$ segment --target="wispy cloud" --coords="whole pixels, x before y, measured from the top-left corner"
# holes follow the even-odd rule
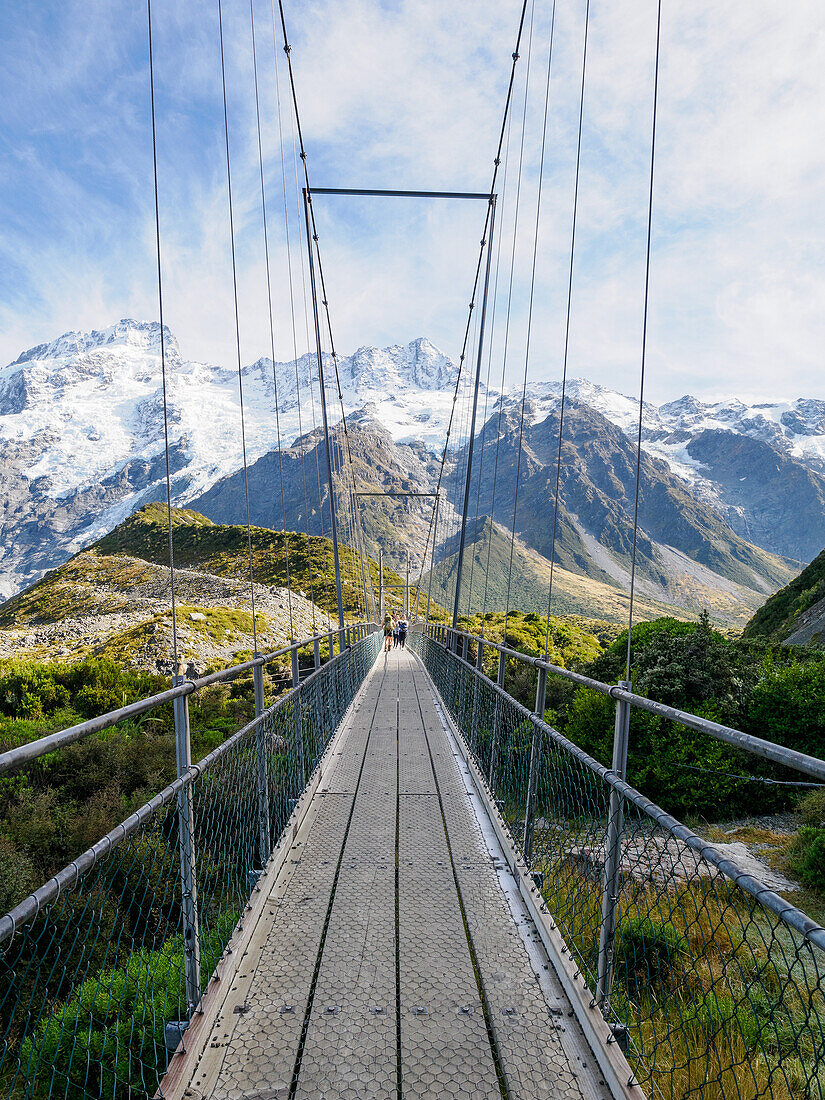
[[[825,159],[818,136],[825,128],[825,9],[812,0],[782,10],[766,0],[740,5],[664,3],[648,389],[653,398],[737,390],[769,396],[819,393],[825,330]],[[155,316],[156,303],[145,12],[123,0],[47,1],[34,12],[4,12],[4,70],[0,78],[3,166],[0,188],[0,359],[66,329],[106,324],[120,315]],[[490,175],[519,6],[518,0],[460,0],[438,6],[424,0],[313,0],[287,9],[311,174],[315,183],[483,189]],[[656,0],[592,0],[569,371],[633,392],[638,378]],[[158,0],[155,11],[161,197],[167,318],[189,356],[232,363],[234,338],[216,10],[173,0]],[[424,334],[454,352],[460,339],[483,209],[325,199],[317,208],[338,345],[342,350]],[[562,354],[584,0],[558,0],[531,361],[533,377],[558,377]],[[248,361],[270,350],[247,2],[224,3],[243,355]],[[273,41],[270,3],[255,0],[277,351],[289,357],[292,342],[274,64],[278,56],[287,139],[287,186],[299,352],[307,345],[290,122],[282,51]],[[508,361],[513,382],[523,366],[550,0],[536,2]],[[500,220],[503,228],[493,362],[502,356],[523,84],[519,82]]]

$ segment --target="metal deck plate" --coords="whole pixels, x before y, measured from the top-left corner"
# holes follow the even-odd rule
[[[474,1100],[603,1100],[606,1094],[589,1050],[570,1019],[570,1007],[533,942],[536,933],[523,914],[515,915],[502,887],[502,872],[452,742],[436,706],[430,680],[412,654],[397,649],[378,658],[334,747],[330,764],[308,810],[307,824],[274,882],[203,1053],[182,1076],[189,1081],[183,1096],[219,1100],[390,1100],[401,1095],[432,1100],[449,1096]]]

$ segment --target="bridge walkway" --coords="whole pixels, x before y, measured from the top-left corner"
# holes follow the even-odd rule
[[[471,784],[427,673],[411,652],[396,650],[379,657],[331,745],[319,783],[286,857],[261,880],[262,898],[232,968],[163,1080],[163,1096],[200,1100],[245,1100],[434,1098],[607,1100],[609,1093],[509,874],[482,804]]]

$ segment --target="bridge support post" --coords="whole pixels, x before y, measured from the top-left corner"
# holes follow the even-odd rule
[[[476,673],[473,677],[473,708],[471,726],[467,740],[472,744],[474,753],[476,751],[477,743],[478,716],[483,657],[483,642],[479,639],[477,643],[477,648],[475,664]]]
[[[298,657],[298,648],[297,643],[293,643],[290,650],[291,662],[292,688],[296,689],[293,696],[294,735],[296,747],[296,757],[299,771],[300,785],[302,791],[306,784],[306,774],[304,754],[304,744],[302,722],[302,705],[300,697],[300,675]]]
[[[534,724],[532,732],[528,779],[525,812],[525,819],[523,841],[523,850],[525,858],[529,864],[532,852],[535,821],[535,805],[540,763],[542,733],[538,726]],[[539,666],[536,695],[536,700],[534,712],[539,718],[543,719],[546,701],[547,670]]]
[[[606,1019],[609,1013],[615,957],[615,938],[618,902],[621,885],[621,852],[624,824],[623,797],[611,786],[605,854],[602,909],[597,974],[596,1001]],[[616,704],[612,769],[619,778],[624,779],[626,772],[629,732],[630,706],[626,701],[619,699]],[[621,681],[618,686],[630,692],[631,686],[629,681]]]
[[[320,655],[320,639],[316,636],[313,640],[313,646],[314,666],[315,670],[319,669],[321,664]]]
[[[179,857],[181,876],[181,905],[183,928],[186,995],[188,1015],[192,1016],[201,998],[200,970],[199,919],[198,913],[192,785],[188,784],[178,792]],[[191,743],[188,698],[184,696],[175,699],[173,704],[175,729],[177,773],[179,779],[191,766]],[[185,681],[182,675],[174,678],[177,685]]]
[[[256,728],[256,751],[259,835],[259,857],[261,869],[265,866],[271,852],[271,845],[267,756],[267,722],[260,722]],[[253,670],[255,717],[259,718],[265,711],[263,665],[258,663]],[[255,653],[256,658],[262,655]]]
[[[459,707],[459,725],[466,729],[464,720],[468,681],[468,674],[466,669],[463,665],[458,667],[458,674],[460,678]],[[457,652],[464,661],[467,661],[469,640],[466,634],[457,638]]]
[[[501,710],[500,699],[496,697],[489,768],[488,777],[488,782],[491,792],[495,793],[495,774],[497,764]],[[504,688],[506,661],[506,655],[503,649],[499,651],[497,679],[497,686]]]
[[[328,635],[328,659],[331,661],[334,655],[334,632],[330,631]]]

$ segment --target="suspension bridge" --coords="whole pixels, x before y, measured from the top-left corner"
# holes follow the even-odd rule
[[[657,4],[635,506],[625,680],[607,685],[549,660],[553,581],[550,575],[545,653],[529,656],[500,642],[465,630],[472,580],[463,575],[467,532],[478,519],[481,472],[474,453],[482,378],[500,275],[501,225],[519,59],[531,49],[536,4],[523,3],[490,187],[481,193],[314,187],[310,181],[285,14],[272,8],[272,36],[286,60],[287,117],[293,128],[294,209],[285,212],[286,237],[300,224],[326,470],[301,468],[308,545],[312,477],[332,542],[338,626],[199,678],[184,677],[176,629],[175,560],[167,391],[172,362],[161,343],[174,660],[178,673],[169,689],[0,754],[0,777],[21,775],[79,742],[149,716],[174,728],[177,778],[0,919],[0,1096],[16,1097],[149,1097],[241,1100],[481,1097],[508,1100],[825,1096],[825,929],[626,782],[631,715],[648,714],[804,776],[803,783],[825,784],[825,761],[634,693],[631,682],[633,627],[661,12]],[[361,485],[351,454],[313,198],[327,194],[405,201],[476,201],[485,212],[450,417],[435,486],[382,492]],[[368,565],[363,498],[411,496],[432,502],[414,598],[405,596],[412,623],[408,647],[384,650],[383,619],[388,588]],[[546,722],[548,683],[569,683],[608,701],[616,712],[612,765],[602,765]],[[192,760],[189,705],[215,686],[251,679],[255,714],[202,759]],[[590,3],[585,1],[581,56],[577,147],[562,370],[567,375]],[[240,402],[243,398],[223,16],[217,4]],[[425,566],[434,566],[446,525],[458,543],[449,615],[431,606]],[[147,4],[160,333],[163,342],[163,290],[152,3]],[[531,270],[535,274],[556,6],[551,8]],[[268,225],[254,3],[249,4],[263,233]],[[552,531],[555,562],[565,409],[562,389]],[[520,424],[523,431],[533,300],[531,283]],[[523,448],[519,437],[511,538],[511,573]],[[267,284],[273,365],[275,344],[268,249]],[[254,562],[249,538],[249,582],[254,630]],[[250,494],[244,438],[245,508],[250,533]],[[276,386],[274,430],[281,450]],[[302,405],[315,418],[313,393]]]

